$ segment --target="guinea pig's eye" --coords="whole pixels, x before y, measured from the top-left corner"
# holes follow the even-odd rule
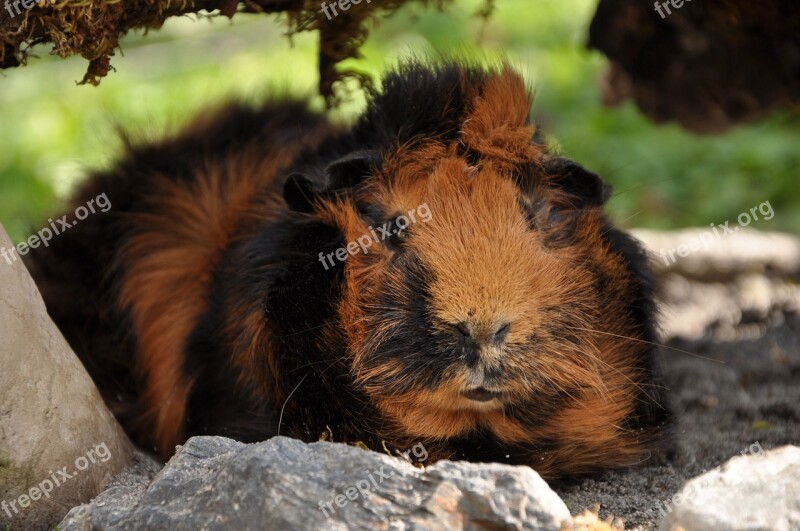
[[[549,205],[541,211],[538,220],[539,225],[545,237],[546,244],[551,247],[560,247],[574,243],[574,239],[578,217],[575,209],[554,205]]]
[[[389,228],[389,235],[387,240],[390,247],[397,249],[401,248],[408,239],[409,235],[409,231],[408,229],[410,221],[406,215],[400,215],[393,218],[387,225]]]
[[[551,204],[542,209],[542,216],[548,226],[558,226],[563,224],[568,221],[569,215],[572,210],[558,205]]]
[[[402,246],[402,244],[406,242],[408,238],[408,233],[406,229],[396,229],[397,231],[392,234],[389,239],[389,243],[394,247],[398,247]]]
[[[568,205],[560,204],[543,198],[539,198],[522,204],[528,226],[531,230],[539,232],[548,246],[561,246],[570,243],[575,229],[576,216],[577,210]]]
[[[541,198],[534,201],[529,201],[521,202],[521,207],[525,216],[528,226],[531,230],[544,231],[554,228],[563,223],[566,219],[568,213],[558,205],[553,204]]]

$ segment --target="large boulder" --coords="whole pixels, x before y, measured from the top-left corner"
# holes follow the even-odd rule
[[[98,494],[132,458],[132,445],[104,404],[91,379],[50,318],[36,286],[16,253],[9,251],[14,247],[0,225],[0,250],[6,251],[0,258],[0,401],[0,529],[27,529],[50,528],[62,518],[69,508],[86,501]]]
[[[341,444],[322,442],[307,444],[283,436],[249,445],[218,437],[194,437],[185,444],[151,483],[113,487],[90,504],[73,509],[59,526],[60,530],[125,529],[403,529],[555,529],[570,522],[570,514],[564,503],[530,467],[441,461],[423,470],[415,467],[400,458]],[[427,455],[423,445],[419,444],[408,450],[423,463]]]

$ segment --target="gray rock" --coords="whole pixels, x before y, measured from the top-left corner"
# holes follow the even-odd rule
[[[725,280],[744,273],[769,274],[788,276],[800,274],[800,238],[791,234],[763,232],[730,224],[731,234],[727,235],[724,231],[710,228],[689,228],[676,231],[660,231],[645,229],[635,229],[630,232],[652,252],[653,266],[659,273],[675,273],[686,277],[709,281]]]
[[[660,526],[662,531],[749,530],[762,530],[787,531],[800,529],[800,447],[786,446],[775,450],[755,452],[751,454],[733,458],[718,468],[710,471],[688,482],[678,494],[679,498],[669,501],[671,510]]]
[[[99,496],[92,500],[91,507],[103,507],[106,528],[117,528],[120,524],[134,508],[148,486],[164,465],[138,449],[135,453],[133,462],[122,471]],[[76,508],[72,513],[76,522],[81,522],[81,529],[94,529],[88,523],[89,505]]]
[[[791,235],[775,233],[763,233],[743,228],[726,237],[715,238],[710,229],[687,229],[671,232],[664,232],[640,229],[631,232],[647,246],[652,258],[652,266],[659,279],[659,300],[662,311],[660,322],[661,340],[666,341],[676,338],[691,340],[708,339],[723,341],[754,339],[763,335],[767,328],[782,325],[784,313],[800,313],[800,285],[796,282],[800,272],[800,239]],[[673,251],[674,263],[669,252],[682,247],[683,258]]]
[[[122,529],[416,529],[558,529],[563,522],[569,524],[570,514],[563,502],[533,470],[528,467],[441,461],[423,471],[398,458],[341,444],[322,442],[309,444],[283,437],[249,445],[218,437],[194,437],[188,441],[145,490],[133,485],[115,492],[109,491],[92,503],[73,509],[59,526],[61,530]],[[421,445],[415,455],[425,455]]]
[[[71,506],[85,502],[102,491],[112,478],[132,459],[132,446],[104,403],[87,373],[49,317],[35,284],[18,258],[10,263],[0,257],[0,370],[0,529],[33,529],[50,527],[61,519]],[[0,225],[0,248],[11,249],[12,244]]]

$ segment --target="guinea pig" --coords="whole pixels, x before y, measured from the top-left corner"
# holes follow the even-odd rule
[[[125,154],[111,170],[94,174],[72,201],[75,209],[104,193],[111,208],[88,216],[26,257],[52,316],[132,438],[167,459],[190,435],[221,435],[250,443],[282,434],[310,442],[324,437],[384,451],[423,445],[429,462],[443,458],[528,464],[546,478],[565,478],[640,463],[662,444],[671,419],[657,358],[652,287],[645,252],[634,239],[612,226],[602,210],[611,190],[597,175],[549,151],[529,118],[533,93],[510,65],[482,66],[449,60],[433,64],[412,60],[399,64],[369,96],[365,110],[351,127],[335,125],[303,101],[277,100],[255,109],[236,104],[200,117],[180,134],[154,143],[125,141]]]

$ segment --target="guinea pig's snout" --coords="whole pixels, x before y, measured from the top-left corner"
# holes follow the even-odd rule
[[[512,324],[504,321],[491,321],[465,320],[450,324],[451,333],[458,345],[465,378],[464,386],[460,391],[460,395],[472,404],[480,404],[488,406],[492,404],[498,404],[504,394],[502,360],[504,347]]]
[[[469,321],[462,321],[451,325],[453,333],[460,342],[465,346],[473,350],[480,351],[481,348],[491,346],[501,346],[505,343],[511,324],[506,322],[498,324],[493,324],[473,323]]]
[[[494,323],[470,321],[466,320],[451,324],[451,333],[460,351],[461,359],[467,366],[472,368],[483,364],[490,358],[495,357],[498,351],[502,349],[505,344],[511,325],[507,322]]]

